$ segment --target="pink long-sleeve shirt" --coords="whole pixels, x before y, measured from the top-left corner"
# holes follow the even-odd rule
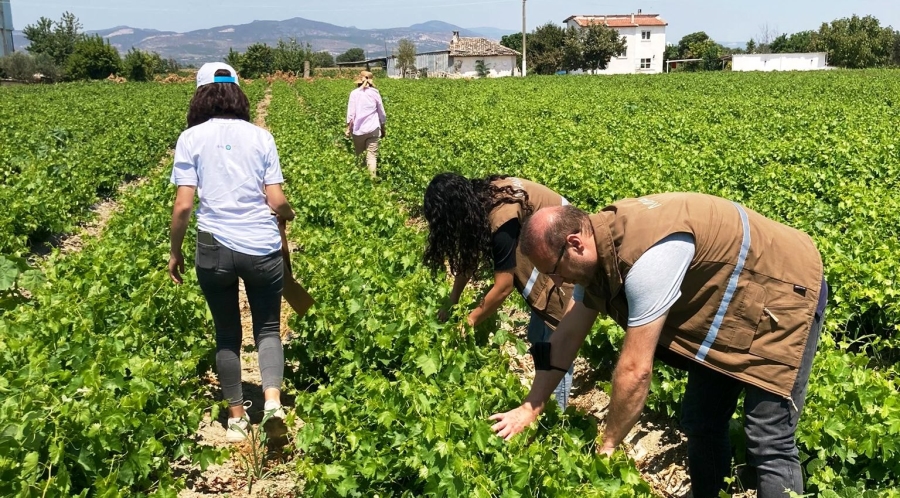
[[[386,116],[379,91],[373,87],[364,88],[360,87],[351,92],[349,98],[347,112],[347,123],[352,123],[352,134],[357,135],[364,135],[379,129],[386,120]]]

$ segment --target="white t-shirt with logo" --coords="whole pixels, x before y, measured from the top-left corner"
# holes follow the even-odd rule
[[[197,216],[199,230],[212,233],[218,242],[231,250],[249,255],[262,256],[281,250],[281,241],[276,220],[266,202],[265,185],[279,184],[284,182],[274,138],[268,131],[240,119],[213,119],[181,132],[176,146],[171,183],[180,186],[197,186],[200,201]]]

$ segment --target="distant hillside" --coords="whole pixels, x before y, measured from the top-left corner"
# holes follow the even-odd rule
[[[369,57],[376,57],[395,50],[400,39],[407,38],[412,40],[420,52],[446,49],[454,31],[459,31],[462,36],[481,36],[497,40],[502,36],[512,32],[493,28],[466,29],[444,22],[435,20],[406,27],[382,29],[359,29],[352,27],[344,27],[297,17],[281,21],[254,21],[247,24],[222,26],[183,33],[119,26],[108,29],[88,32],[101,35],[123,53],[134,47],[144,50],[157,52],[164,57],[195,64],[223,58],[230,48],[241,51],[251,44],[259,42],[273,45],[280,39],[294,38],[303,43],[309,43],[315,51],[327,51],[336,55],[354,47],[363,48]],[[13,34],[16,49],[26,48],[28,42],[19,30]]]

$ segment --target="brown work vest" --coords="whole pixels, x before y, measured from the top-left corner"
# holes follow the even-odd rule
[[[514,273],[514,284],[530,308],[552,327],[556,327],[564,314],[572,295],[573,287],[570,283],[558,288],[548,276],[539,273],[529,259],[516,247],[516,265]],[[510,186],[517,190],[525,191],[528,195],[528,200],[535,212],[541,208],[569,204],[564,198],[547,187],[527,180],[511,177],[493,182],[495,186]],[[520,204],[502,204],[493,209],[489,215],[492,236],[505,223],[515,218],[519,219],[520,223],[524,222],[525,214]]]
[[[623,327],[627,327],[628,307],[623,287],[625,277],[637,259],[658,241],[673,233],[684,232],[692,234],[695,242],[695,254],[681,286],[682,295],[670,309],[658,345],[735,378],[787,398],[794,384],[818,301],[823,272],[821,257],[810,237],[804,233],[772,220],[730,201],[709,195],[689,193],[667,193],[619,201],[590,217],[598,251],[598,270],[594,280],[585,290],[584,305],[607,314]]]

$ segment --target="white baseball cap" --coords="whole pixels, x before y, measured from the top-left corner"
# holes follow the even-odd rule
[[[196,79],[198,88],[204,85],[212,83],[234,83],[239,85],[237,73],[230,65],[220,62],[215,62],[211,63],[206,63],[198,70]],[[229,72],[230,76],[215,76],[215,73],[220,70],[225,70]]]

